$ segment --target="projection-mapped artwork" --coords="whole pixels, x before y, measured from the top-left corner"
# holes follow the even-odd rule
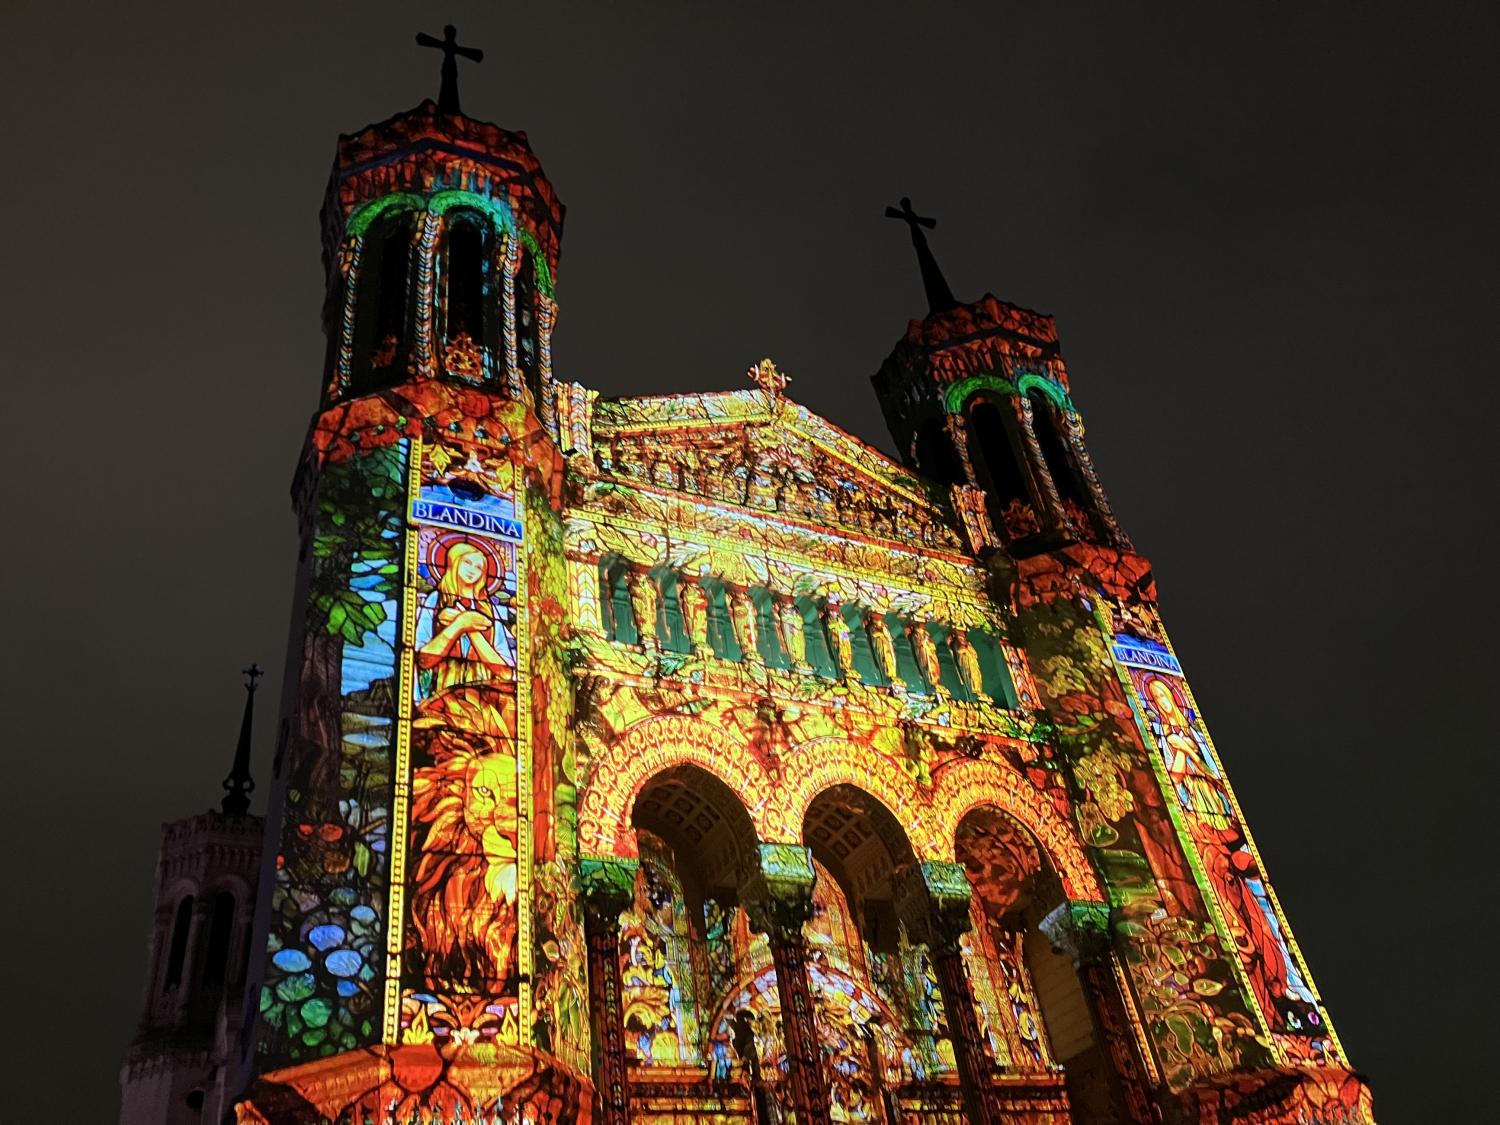
[[[1297,955],[1288,942],[1279,910],[1274,903],[1205,728],[1189,700],[1178,660],[1162,645],[1130,636],[1119,636],[1112,647],[1117,660],[1128,669],[1147,726],[1161,760],[1178,813],[1194,845],[1204,876],[1229,928],[1236,951],[1261,1010],[1275,1032],[1325,1041],[1328,1035],[1326,1020]]]
[[[256,1080],[237,1109],[241,1123],[490,1123],[894,1122],[1271,1121],[1371,1122],[1368,1091],[1343,1054],[1157,615],[1153,570],[1118,526],[1089,455],[1052,318],[987,297],[960,304],[946,288],[910,201],[887,212],[908,226],[932,303],[874,375],[898,456],[889,456],[797,403],[792,376],[763,358],[736,389],[606,398],[551,371],[562,208],[524,136],[461,115],[447,74],[444,98],[342,139],[325,217],[331,339],[324,395],[293,490],[303,529],[302,600],[277,765],[279,831],[259,996]],[[655,311],[670,359],[673,309]],[[444,58],[468,57],[449,33]]]
[[[516,957],[520,868],[518,846],[519,793],[517,667],[517,548],[523,537],[510,482],[510,461],[486,456],[478,447],[424,443],[419,487],[410,505],[417,561],[412,598],[417,609],[412,644],[415,671],[411,715],[411,791],[401,1041],[517,1041],[521,1035]]]

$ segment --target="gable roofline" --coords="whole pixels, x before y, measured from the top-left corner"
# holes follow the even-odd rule
[[[636,434],[675,429],[746,429],[757,426],[779,427],[796,434],[866,476],[916,502],[939,508],[939,487],[873,445],[784,395],[773,395],[760,389],[722,391],[600,398],[594,407],[593,426],[596,436],[609,433]]]

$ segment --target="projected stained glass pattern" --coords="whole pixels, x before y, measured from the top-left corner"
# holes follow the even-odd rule
[[[260,1000],[261,1017],[274,1034],[261,1040],[264,1053],[288,1062],[334,1054],[380,1038],[393,771],[397,721],[397,659],[402,531],[408,448],[399,443],[325,466],[320,480],[312,538],[297,740],[287,751],[290,767],[281,848],[272,895],[268,966]]]
[[[419,483],[410,505],[416,556],[410,600],[416,608],[411,650],[414,673],[410,701],[410,792],[401,1019],[403,1043],[518,1042],[522,1034],[517,946],[522,871],[519,847],[522,763],[518,757],[518,632],[523,600],[518,595],[518,553],[523,528],[512,490],[511,463],[478,446],[424,442]]]
[[[1307,1053],[1322,1054],[1332,1046],[1326,1017],[1273,898],[1204,724],[1192,703],[1177,659],[1163,643],[1123,634],[1116,636],[1111,650],[1117,662],[1128,670],[1146,731],[1159,757],[1174,808],[1193,846],[1202,875],[1221,912],[1245,976],[1262,1013],[1275,1035],[1308,1040]]]

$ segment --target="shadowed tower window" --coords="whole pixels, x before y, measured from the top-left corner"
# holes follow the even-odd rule
[[[1032,425],[1049,474],[1065,507],[1072,507],[1075,517],[1083,520],[1085,530],[1092,530],[1091,499],[1086,483],[1078,469],[1075,458],[1059,428],[1053,405],[1045,396],[1033,391],[1028,396],[1032,417]]]
[[[492,345],[487,315],[490,262],[486,227],[480,215],[459,211],[449,216],[442,260],[444,369],[447,374],[477,382],[484,376],[485,360]]]
[[[194,897],[189,895],[180,902],[175,918],[172,934],[166,971],[163,982],[163,991],[171,990],[181,983],[188,945],[188,940],[194,904]]]
[[[232,938],[235,909],[234,895],[229,892],[222,892],[215,898],[205,962],[204,983],[210,985],[219,985],[229,979],[228,962]]]
[[[997,404],[982,398],[971,407],[968,418],[971,437],[971,454],[978,453],[978,469],[988,495],[991,520],[1010,539],[1023,538],[1040,530],[1031,501],[1021,460],[1009,426]]]
[[[524,383],[530,392],[534,410],[540,412],[543,395],[537,336],[537,295],[535,261],[529,250],[523,243],[515,281],[515,308],[518,363]]]
[[[942,418],[931,418],[922,424],[917,434],[915,442],[915,459],[918,468],[933,481],[945,487],[964,482],[965,474],[963,466]]]
[[[408,294],[413,248],[413,220],[409,212],[384,216],[364,236],[357,295],[355,328],[356,360],[351,390],[358,394],[400,381],[404,374],[410,320]]]

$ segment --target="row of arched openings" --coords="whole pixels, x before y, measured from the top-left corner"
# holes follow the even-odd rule
[[[1035,386],[1020,397],[997,397],[984,390],[972,396],[963,409],[971,461],[980,486],[985,490],[992,525],[1010,541],[1022,540],[1050,529],[1046,482],[1049,478],[1067,514],[1084,532],[1101,534],[1094,497],[1057,405]],[[945,486],[965,482],[967,475],[942,418],[926,422],[917,435],[915,453],[919,467]],[[1040,465],[1029,455],[1023,420],[1023,401],[1040,456]]]
[[[788,1072],[776,978],[767,937],[754,931],[739,892],[739,873],[754,839],[748,814],[726,785],[696,766],[678,766],[654,777],[638,795],[633,815],[640,856],[634,903],[621,919],[620,963],[626,1048],[635,1088],[650,1087],[653,1068],[705,1070],[714,1082],[741,1081],[773,1101]],[[957,1081],[952,1027],[929,952],[898,911],[898,888],[916,861],[902,827],[872,796],[842,784],[819,794],[807,811],[802,830],[816,870],[812,916],[804,928],[817,1028],[834,1121],[895,1122],[927,1093]],[[963,938],[962,955],[987,1056],[998,1073],[1048,1076],[1060,1065],[1085,1074],[1104,1064],[1086,1000],[1070,960],[1052,950],[1037,924],[1063,892],[1032,835],[998,808],[981,807],[962,819],[955,843],[974,888],[971,931]],[[1098,1097],[1082,1087],[1072,1096],[1076,1107]]]
[[[437,364],[443,375],[478,384],[500,384],[507,354],[507,338],[513,338],[517,365],[535,404],[542,402],[537,278],[534,256],[522,246],[514,275],[508,279],[516,322],[505,325],[508,246],[488,217],[473,209],[455,208],[444,213],[432,254],[432,321]],[[392,209],[378,218],[362,235],[354,292],[352,352],[348,391],[353,394],[367,393],[402,381],[410,374],[418,321],[427,311],[419,307],[424,254],[422,223],[425,212]]]

